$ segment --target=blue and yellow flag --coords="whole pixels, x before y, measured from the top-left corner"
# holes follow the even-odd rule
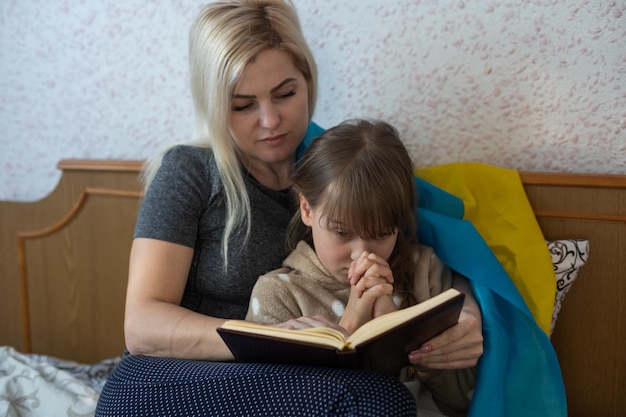
[[[479,163],[454,163],[415,170],[417,176],[457,197],[462,201],[463,211],[462,218],[470,221],[498,259],[519,291],[538,324],[549,335],[556,290],[556,281],[553,270],[552,260],[542,233],[527,198],[517,171]]]
[[[474,293],[481,308],[483,324],[484,352],[479,361],[476,387],[468,415],[477,417],[488,416],[518,417],[567,416],[566,396],[559,363],[547,333],[554,299],[555,281],[547,248],[516,172],[484,164],[460,163],[416,170],[416,185],[420,200],[418,212],[419,236],[421,242],[433,247],[441,259],[453,269],[470,279]],[[524,298],[516,286],[517,282],[526,293]],[[532,313],[527,304],[526,297],[532,304]],[[441,184],[446,190],[436,187],[433,183]],[[459,193],[462,199],[448,192]]]

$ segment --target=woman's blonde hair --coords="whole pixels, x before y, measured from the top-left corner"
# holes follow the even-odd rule
[[[313,56],[304,38],[297,13],[292,2],[288,0],[223,0],[209,3],[201,11],[191,29],[189,50],[191,89],[195,109],[196,125],[191,145],[212,149],[225,191],[227,209],[225,230],[222,239],[222,252],[227,266],[227,253],[229,236],[238,228],[245,228],[247,238],[250,230],[251,209],[238,157],[238,151],[229,132],[231,101],[236,86],[246,65],[261,52],[273,48],[284,50],[292,56],[295,66],[301,71],[308,85],[309,121],[314,113],[317,94],[317,71]],[[154,177],[168,148],[147,161],[143,175],[146,189]]]
[[[293,192],[306,198],[310,206],[322,211],[320,218],[325,226],[336,222],[349,228],[350,232],[364,239],[376,239],[381,232],[392,232],[398,229],[398,239],[388,262],[394,272],[394,288],[407,296],[407,305],[412,302],[414,261],[412,255],[412,244],[416,243],[416,222],[417,196],[414,183],[413,162],[396,129],[385,121],[356,119],[344,122],[326,131],[313,142],[297,164],[292,176]],[[290,248],[294,249],[298,241],[304,240],[313,245],[310,228],[305,227],[298,212],[293,216],[288,230],[287,239]]]

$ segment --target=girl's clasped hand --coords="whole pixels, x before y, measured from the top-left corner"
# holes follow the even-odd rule
[[[430,340],[419,349],[410,353],[409,357],[410,363],[433,369],[460,369],[475,366],[483,351],[482,323],[477,304],[472,295],[469,284],[462,277],[457,277],[458,285],[466,294],[469,299],[465,304],[459,318],[458,324]],[[390,296],[393,290],[393,274],[389,265],[385,260],[375,254],[364,251],[358,258],[354,260],[348,272],[351,289],[346,315],[352,313],[362,318],[362,324],[378,316],[398,309]]]

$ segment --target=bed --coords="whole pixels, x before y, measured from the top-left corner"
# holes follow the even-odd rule
[[[50,195],[37,202],[0,202],[0,275],[0,381],[0,414],[16,415],[45,400],[43,396],[67,395],[67,402],[60,414],[91,415],[104,381],[123,351],[123,315],[129,251],[135,219],[142,193],[138,178],[142,161],[84,160],[63,160],[57,166],[62,172],[60,183]],[[559,359],[566,388],[569,416],[619,416],[626,407],[626,308],[622,300],[626,292],[626,176],[529,172],[520,174],[528,197],[547,242],[571,239],[589,243],[589,257],[576,276],[570,277],[551,339]]]

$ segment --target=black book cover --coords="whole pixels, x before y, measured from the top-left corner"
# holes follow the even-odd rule
[[[231,351],[236,361],[242,362],[275,363],[329,367],[369,369],[394,374],[403,367],[409,364],[408,353],[418,348],[425,342],[457,323],[464,299],[464,294],[460,293],[452,298],[390,329],[359,344],[352,349],[342,350],[333,347],[229,329],[217,328],[218,332]]]

